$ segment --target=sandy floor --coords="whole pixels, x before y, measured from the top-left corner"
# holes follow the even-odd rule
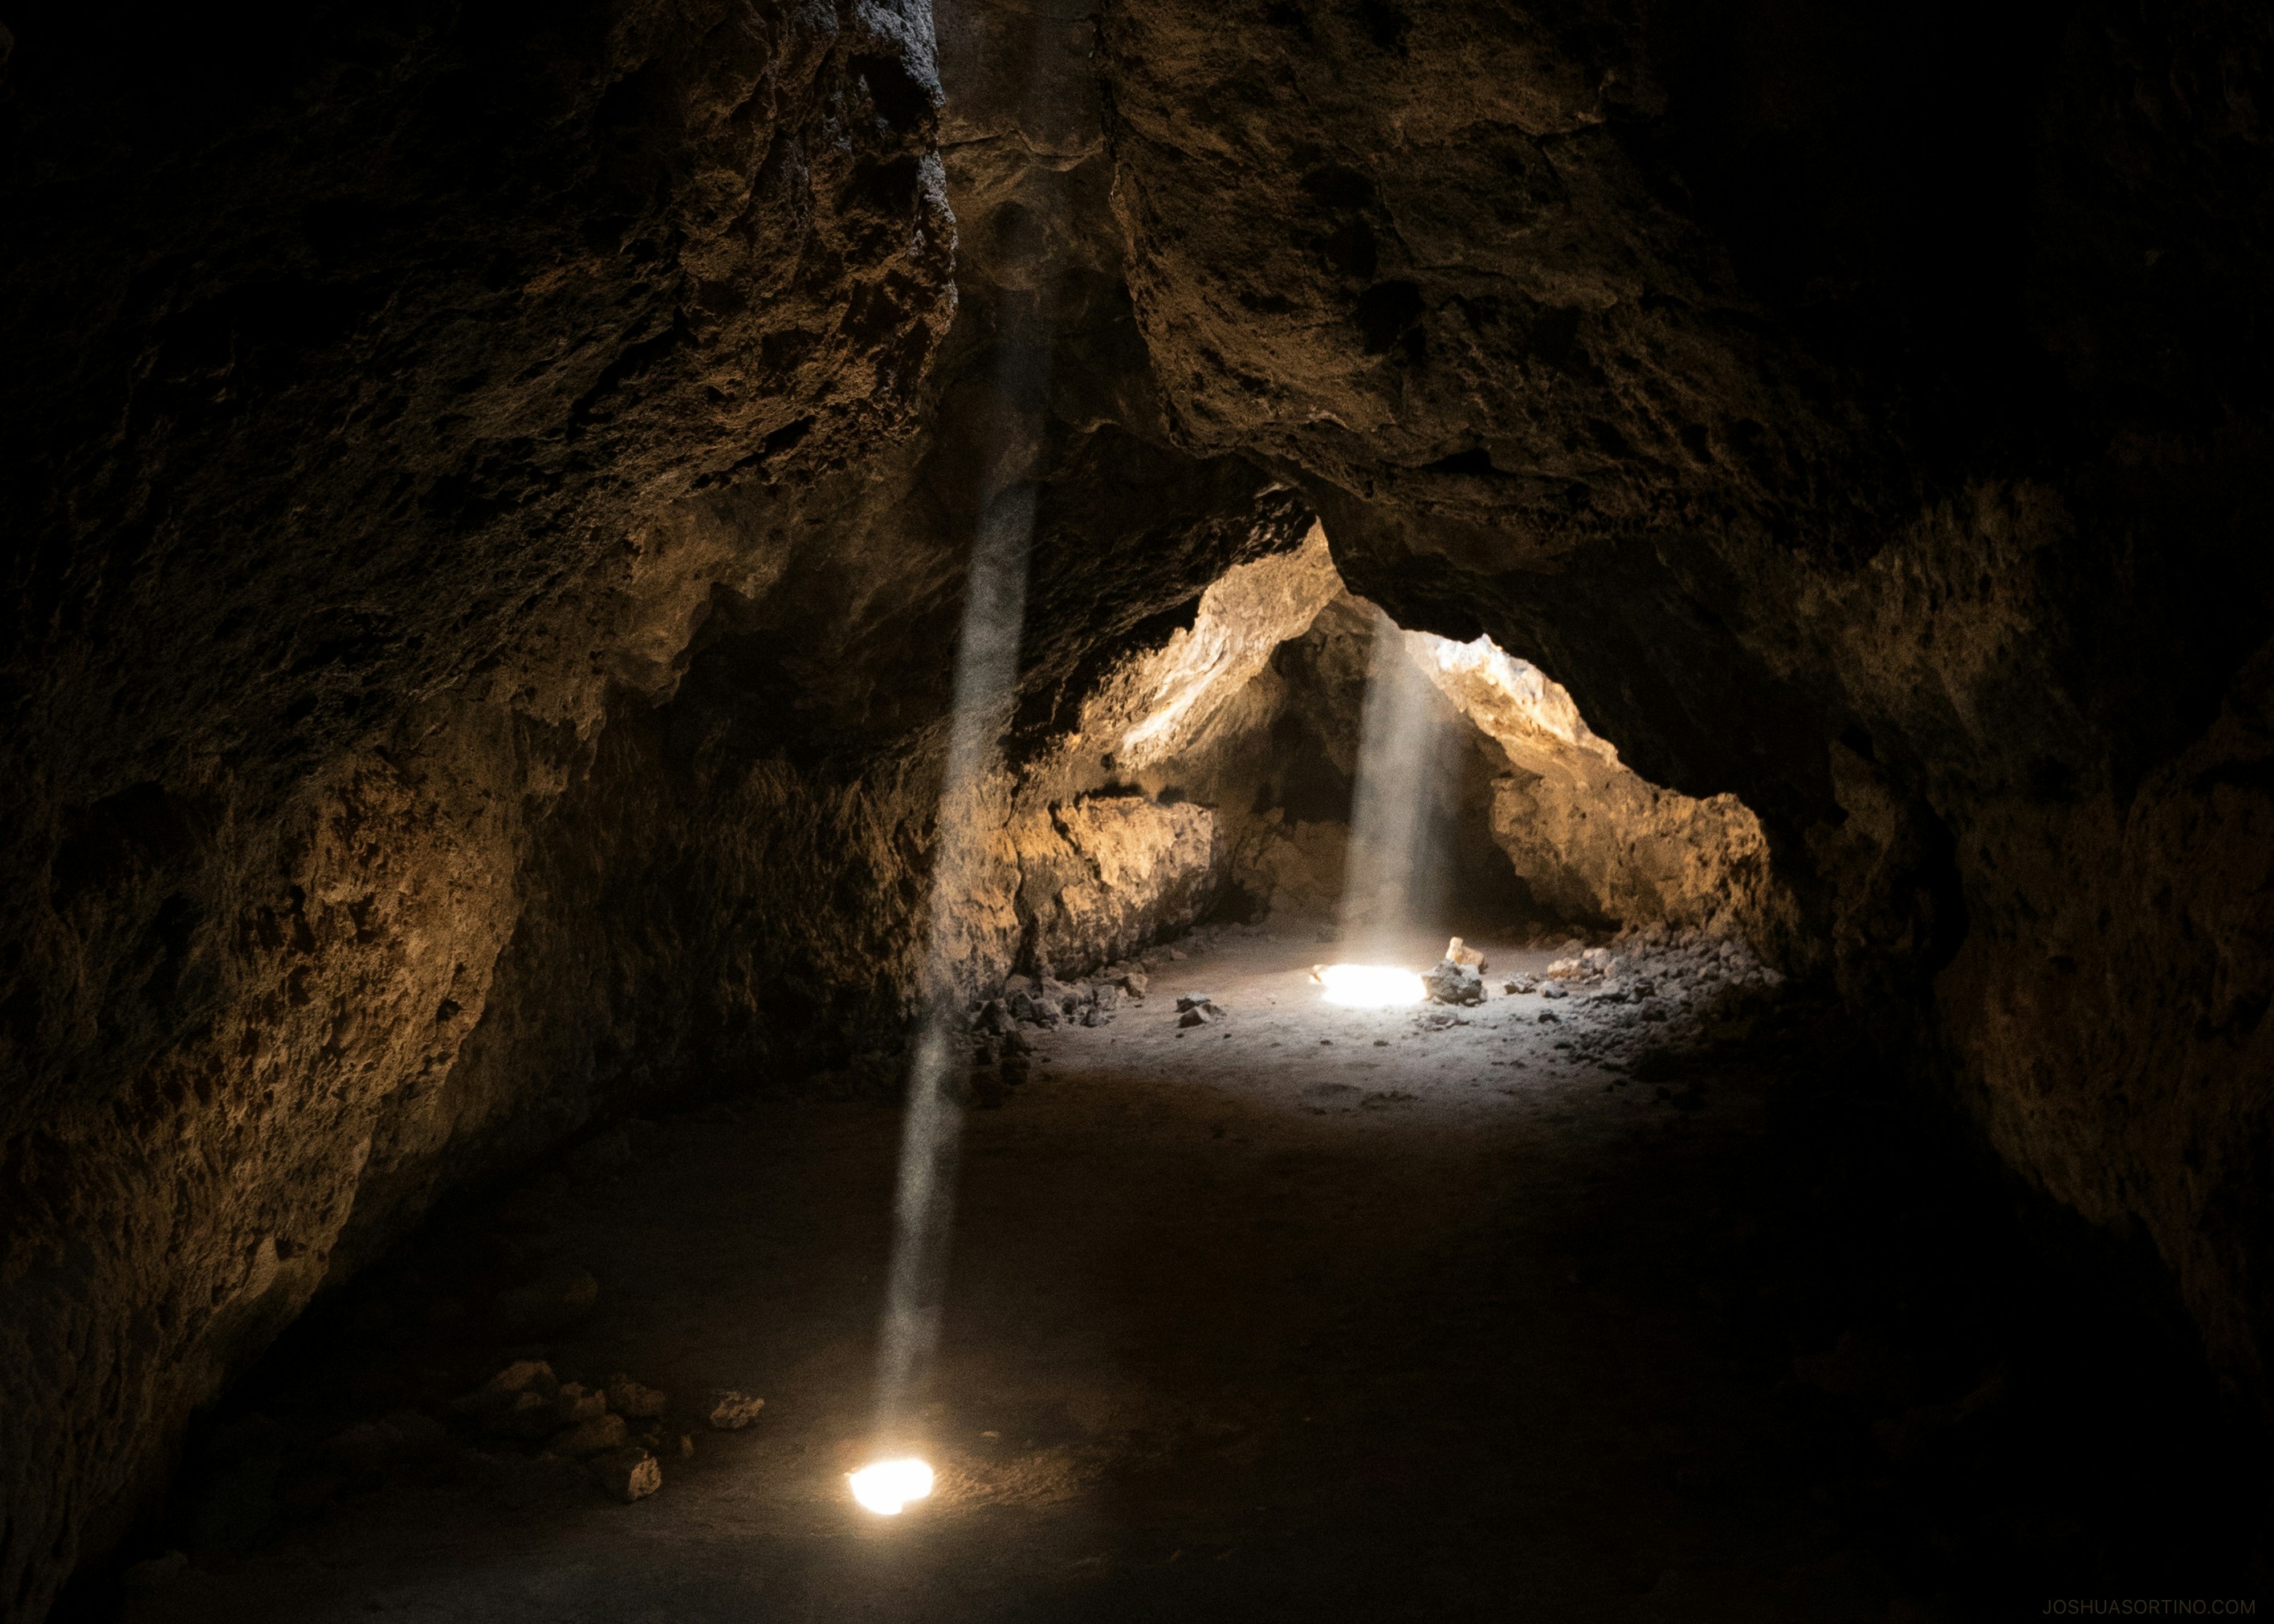
[[[854,1509],[842,1475],[863,1457],[897,1132],[894,1110],[863,1102],[717,1108],[664,1124],[627,1169],[576,1184],[556,1176],[516,1203],[549,1252],[584,1262],[603,1283],[595,1316],[542,1349],[566,1380],[628,1371],[687,1400],[727,1385],[764,1395],[764,1417],[746,1432],[695,1430],[691,1458],[667,1452],[659,1494],[611,1505],[566,1470],[506,1452],[340,1496],[294,1533],[236,1558],[207,1557],[129,1601],[132,1620],[670,1620],[1269,1619],[1834,1620],[1916,1617],[1878,1565],[1796,1485],[1789,1358],[1751,1345],[1724,1311],[1713,1259],[1743,1238],[1760,1099],[1722,1083],[1710,1092],[1632,1080],[1557,1049],[1595,1020],[1577,1001],[1499,996],[1471,1011],[1326,1009],[1306,975],[1316,942],[1241,936],[1178,963],[1156,959],[1150,998],[1103,1027],[1041,1034],[1032,1078],[1005,1109],[969,1114],[945,1338],[928,1418],[940,1492],[894,1521]],[[468,1380],[443,1365],[369,1381],[373,1412]],[[1205,991],[1228,1012],[1221,1026],[1180,1030],[1172,999]],[[358,1353],[319,1350],[306,1381],[348,1392]],[[1550,957],[1494,949],[1490,984]]]

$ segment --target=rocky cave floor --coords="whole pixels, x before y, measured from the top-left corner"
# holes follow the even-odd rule
[[[2087,1284],[1893,1089],[1834,1019],[1803,997],[1740,981],[1658,1004],[1501,991],[1556,950],[1491,944],[1483,1006],[1373,1011],[1323,1008],[1307,975],[1317,933],[1287,926],[1226,931],[1149,955],[1149,995],[1103,1026],[1035,1032],[1028,1075],[1001,1107],[968,1114],[945,1337],[927,1418],[939,1492],[896,1520],[854,1509],[842,1475],[862,1462],[899,1132],[890,1076],[847,1077],[839,1100],[742,1098],[595,1135],[518,1188],[457,1207],[297,1328],[200,1427],[162,1522],[127,1548],[139,1565],[81,1583],[67,1615],[163,1621],[407,1617],[474,1620],[1359,1619],[1871,1620],[2033,1616],[2055,1596],[2256,1594],[2264,1577],[2265,1482],[2244,1437],[2157,1314]],[[627,1423],[661,1462],[659,1492],[613,1501],[561,1441],[517,1441],[458,1399],[517,1358],[596,1389],[621,1372],[670,1395],[661,1417]],[[765,1399],[747,1427],[708,1424],[719,1388]],[[1224,1018],[1183,1028],[1175,1000],[1208,994]]]

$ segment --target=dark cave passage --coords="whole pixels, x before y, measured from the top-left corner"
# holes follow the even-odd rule
[[[1982,17],[1894,3],[1116,0],[1052,10],[975,0],[451,0],[162,20],[27,0],[0,19],[0,499],[9,517],[0,739],[0,1617],[298,1620],[399,1609],[468,1619],[1976,1619],[2150,1598],[2241,1609],[2265,1590],[2274,1289],[2274,11],[2242,0],[2060,0]],[[938,1335],[886,1402],[878,1349],[897,1200],[915,1189],[939,1212],[902,1321]],[[892,1517],[855,1505],[847,1475],[887,1447],[922,1449],[935,1489]]]

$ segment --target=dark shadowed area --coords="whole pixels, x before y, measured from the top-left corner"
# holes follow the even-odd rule
[[[0,1614],[297,1620],[405,1607],[456,1618],[1962,1618],[2036,1614],[2050,1598],[2254,1598],[2265,1584],[2274,1197],[2274,12],[2241,0],[2049,0],[1998,9],[1817,0],[1108,0],[1085,6],[966,0],[475,0],[177,13],[26,0],[0,19],[0,477],[10,587],[0,660]],[[964,1165],[930,1398],[937,1492],[893,1522],[851,1507],[843,1474],[862,1460],[912,1034],[947,1011]],[[1033,516],[1017,665],[998,754],[941,799],[974,536],[1005,502]],[[1344,1010],[1313,974],[1373,942],[1432,1002]]]

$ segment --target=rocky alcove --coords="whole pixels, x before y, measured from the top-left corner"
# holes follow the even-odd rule
[[[1954,7],[1424,4],[477,4],[143,18],[32,0],[0,19],[10,620],[0,662],[0,1609],[11,1617],[306,1618],[402,1601],[456,1617],[1148,1616],[1978,1617],[2050,1596],[2246,1598],[2262,1583],[2274,1172],[2268,433],[2274,23],[2241,3]],[[843,1491],[869,1447],[903,1116],[943,1032],[937,1098],[972,1109],[922,1422],[939,1487],[901,1521],[867,1520]],[[1355,900],[1385,785],[1422,833],[1400,961],[1478,946],[1478,1001],[1370,1011],[1321,1004],[1312,963],[1377,922]],[[998,688],[968,703],[989,539],[1014,534],[1019,601]]]

